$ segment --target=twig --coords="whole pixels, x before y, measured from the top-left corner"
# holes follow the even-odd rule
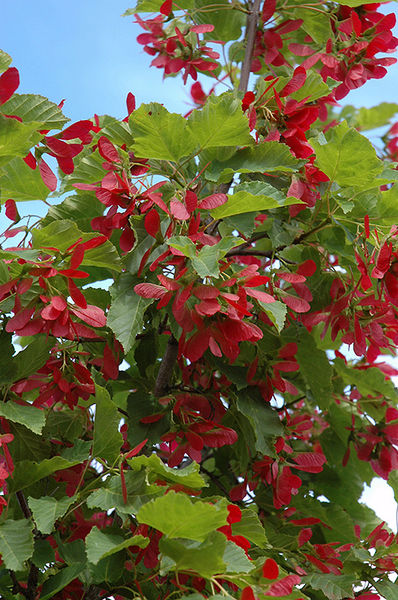
[[[262,238],[267,237],[267,233],[252,238],[246,242],[230,250],[226,255],[227,257],[231,256],[248,255],[255,255],[270,258],[276,253],[281,251],[290,246],[299,244],[308,237],[330,225],[329,217],[319,225],[310,230],[299,235],[288,244],[281,245],[268,251],[259,251],[249,245]]]
[[[254,45],[256,31],[258,22],[259,8],[261,0],[253,0],[251,7],[248,13],[246,25],[246,35],[245,33],[246,45],[245,54],[241,70],[241,76],[238,88],[241,91],[246,92],[248,85]],[[205,228],[205,232],[212,236],[216,232],[221,220],[214,220]],[[221,184],[215,189],[216,193],[223,193],[227,194],[233,181],[231,178],[231,181]]]
[[[241,71],[241,76],[238,89],[246,93],[249,80],[252,57],[259,13],[260,1],[262,0],[253,0],[252,2],[250,11],[247,18],[246,31],[246,49]]]
[[[26,519],[30,519],[32,518],[32,514],[29,507],[26,499],[22,491],[20,490],[16,492],[16,496],[21,509],[23,514]]]
[[[26,600],[35,600],[37,594],[38,578],[39,570],[37,566],[31,563],[30,569],[28,577],[27,586],[25,594]]]
[[[21,590],[21,593],[25,596],[26,600],[35,600],[37,592],[39,570],[35,564],[31,563],[28,577],[26,589]],[[20,489],[16,494],[17,499],[23,514],[25,518],[30,520],[32,518],[32,514],[24,494]],[[34,533],[36,537],[41,534],[35,529]]]
[[[110,593],[106,593],[105,596],[102,592],[101,588],[95,585],[90,585],[85,594],[83,598],[83,600],[103,600],[111,595]]]
[[[26,595],[26,590],[18,581],[14,572],[10,570],[9,572],[13,585],[12,593],[15,594],[20,593],[18,594]]]
[[[207,475],[219,489],[223,492],[226,497],[229,497],[229,493],[228,491],[215,475],[209,471],[202,465],[200,465],[200,471]]]
[[[178,343],[176,339],[171,335],[167,344],[166,350],[161,363],[158,373],[154,389],[154,395],[158,397],[162,396],[166,391],[173,371],[174,365],[178,355]]]

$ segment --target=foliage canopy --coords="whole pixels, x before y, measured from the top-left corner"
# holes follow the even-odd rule
[[[28,600],[172,599],[307,600],[396,600],[398,587],[389,577],[398,567],[398,539],[360,500],[364,485],[378,474],[398,492],[398,398],[391,377],[398,373],[389,363],[398,342],[398,172],[398,125],[392,122],[398,105],[385,102],[367,110],[338,104],[350,91],[385,75],[398,41],[392,34],[395,15],[382,13],[377,3],[276,1],[140,0],[129,10],[144,31],[136,39],[167,77],[181,73],[184,84],[190,82],[193,110],[183,117],[154,102],[137,107],[132,92],[127,96],[127,115],[122,121],[105,115],[69,124],[60,107],[40,95],[18,94],[19,76],[8,55],[0,50],[0,198],[11,224],[2,235],[0,271],[0,486],[0,598]],[[41,200],[49,207],[44,217],[19,218],[18,203]],[[381,146],[376,149],[363,133],[384,126]],[[206,93],[197,76],[213,85]]]

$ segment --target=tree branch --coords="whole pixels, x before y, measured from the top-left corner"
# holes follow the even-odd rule
[[[308,237],[326,227],[330,224],[329,218],[310,230],[299,235],[288,244],[281,245],[268,251],[260,251],[255,248],[251,247],[251,244],[269,235],[266,233],[260,235],[254,236],[246,242],[230,250],[226,255],[227,257],[236,256],[255,255],[270,258],[276,253],[281,251],[290,246],[299,244]]]
[[[249,80],[252,57],[257,26],[258,22],[259,10],[261,0],[252,0],[251,8],[247,18],[246,31],[246,49],[241,71],[241,76],[238,88],[241,91],[246,92],[247,90]]]
[[[27,583],[27,587],[21,591],[27,600],[35,600],[37,592],[39,570],[36,565],[31,562]],[[22,491],[17,491],[16,496],[22,512],[25,518],[30,520],[32,518],[32,514],[26,499]],[[36,537],[38,534],[38,532],[35,528],[34,533]]]
[[[26,590],[18,581],[14,572],[13,571],[9,571],[10,576],[13,583],[12,593],[14,594],[18,594],[18,593],[23,595],[26,596]],[[3,596],[0,597],[3,598]]]
[[[251,8],[247,17],[245,38],[246,40],[246,45],[245,54],[241,70],[241,76],[238,88],[241,91],[246,92],[247,90],[249,78],[256,31],[258,22],[259,8],[261,0],[252,0]],[[213,235],[216,231],[222,219],[218,219],[208,224],[204,231],[210,235]],[[222,193],[227,194],[233,181],[232,178],[229,182],[223,183],[217,186],[216,193]]]
[[[102,591],[103,588],[101,588],[95,585],[90,585],[85,594],[83,598],[83,600],[103,600],[111,595],[110,593],[103,594]]]
[[[162,360],[158,373],[154,389],[154,394],[156,397],[160,397],[166,392],[178,354],[178,343],[176,339],[171,335],[168,341],[165,353]]]
[[[200,465],[200,471],[206,474],[213,482],[223,493],[226,497],[229,497],[229,493],[222,483],[218,480],[217,476],[212,473],[206,469],[203,465]]]

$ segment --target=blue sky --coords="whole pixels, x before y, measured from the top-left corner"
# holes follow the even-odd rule
[[[135,94],[138,102],[162,101],[170,110],[187,112],[188,91],[183,89],[179,78],[168,78],[163,84],[161,70],[148,69],[150,58],[136,42],[136,37],[143,30],[135,24],[133,17],[120,17],[123,12],[135,4],[126,0],[70,0],[64,3],[53,0],[1,0],[0,47],[13,57],[13,65],[19,69],[21,81],[19,92],[39,93],[56,102],[65,98],[64,113],[74,120],[91,117],[94,112],[98,114],[110,114],[116,117],[126,116],[125,99],[129,90]]]
[[[90,117],[95,113],[122,117],[126,115],[125,100],[128,92],[134,92],[138,103],[154,101],[162,102],[170,111],[187,113],[189,103],[189,89],[184,89],[180,77],[162,80],[162,71],[149,68],[150,58],[135,41],[137,35],[142,31],[133,21],[132,17],[122,18],[121,13],[135,5],[127,0],[69,0],[65,3],[54,0],[1,0],[0,47],[13,57],[13,65],[19,69],[21,81],[18,93],[38,93],[57,103],[65,98],[64,113],[74,121]],[[398,102],[398,66],[394,65],[384,79],[370,81],[363,87],[351,93],[346,102],[358,106],[373,106],[383,101]],[[395,506],[390,489],[379,479],[366,494],[366,501],[394,528]],[[396,5],[390,3],[383,9],[387,12],[397,12]],[[5,219],[1,214],[2,226]]]
[[[134,0],[76,0],[65,2],[54,0],[1,0],[0,47],[13,57],[13,65],[19,69],[21,77],[19,92],[39,93],[56,102],[65,98],[64,113],[74,120],[91,117],[94,112],[121,117],[125,115],[125,97],[130,90],[134,93],[138,102],[160,101],[175,112],[186,112],[189,100],[188,89],[183,87],[179,77],[162,80],[162,71],[154,68],[149,69],[150,58],[136,42],[136,35],[142,31],[134,22],[134,17],[120,17],[123,12],[134,5]],[[398,94],[398,66],[394,65],[385,79],[371,81],[361,88],[352,92],[346,101],[359,106],[372,106],[381,101],[396,101]],[[389,12],[397,11],[396,6],[391,2],[384,9]]]

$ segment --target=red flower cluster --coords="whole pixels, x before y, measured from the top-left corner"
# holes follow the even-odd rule
[[[75,339],[79,336],[93,338],[98,336],[90,327],[99,328],[104,327],[106,323],[105,313],[99,307],[87,304],[86,299],[73,280],[88,277],[87,272],[77,270],[83,260],[85,251],[102,244],[107,239],[103,237],[97,237],[83,243],[79,241],[69,247],[64,255],[55,248],[45,250],[45,254],[35,261],[30,260],[18,259],[19,264],[27,265],[26,274],[23,279],[13,279],[0,286],[0,300],[15,292],[15,298],[13,310],[14,316],[7,321],[6,331],[21,336],[27,336],[44,333],[67,339]],[[68,302],[63,295],[57,292],[56,287],[57,283],[52,280],[59,275],[64,279],[58,283],[62,287],[67,283],[69,293],[74,303]],[[76,317],[87,325],[75,320]],[[32,291],[36,292],[32,300]],[[25,296],[27,291],[31,292]]]
[[[294,453],[292,449],[285,443],[284,438],[279,438],[275,445],[278,455],[277,459],[264,455],[262,459],[254,461],[251,466],[252,472],[252,477],[248,480],[246,479],[231,490],[230,496],[233,501],[238,501],[243,499],[246,495],[247,489],[252,490],[256,489],[261,481],[265,485],[271,485],[273,490],[273,498],[274,506],[278,509],[291,503],[292,495],[296,495],[302,484],[302,480],[296,475],[292,473],[292,468],[311,473],[317,473],[321,472],[326,461],[326,458],[320,448],[315,452]],[[287,459],[280,454],[283,451],[292,456],[291,457],[294,462],[287,462]]]
[[[34,405],[40,407],[51,407],[58,403],[66,404],[71,409],[77,405],[80,398],[87,400],[91,394],[95,394],[95,386],[89,370],[78,359],[73,361],[69,353],[62,353],[62,357],[58,357],[54,351],[54,356],[41,368],[34,374],[28,378],[15,383],[10,390],[22,397],[24,393],[37,389],[37,394],[36,398],[33,402]]]
[[[223,426],[220,422],[226,411],[221,401],[217,397],[210,398],[197,394],[182,393],[175,396],[176,401],[173,407],[173,419],[174,425],[171,431],[163,435],[161,439],[168,444],[162,444],[162,451],[167,456],[168,466],[173,467],[181,464],[185,454],[198,463],[202,462],[202,450],[206,447],[214,448],[234,444],[237,440],[237,434],[233,429]],[[140,419],[145,423],[157,421],[164,416],[163,412]],[[161,399],[161,404],[167,407],[172,399],[168,397]]]
[[[169,75],[184,70],[183,79],[185,84],[189,75],[196,81],[198,71],[209,74],[220,66],[211,59],[219,59],[219,54],[206,45],[199,37],[199,35],[213,31],[214,26],[204,24],[191,26],[182,33],[176,25],[173,35],[163,29],[164,17],[159,15],[151,19],[144,20],[136,14],[136,22],[148,33],[140,34],[137,38],[137,42],[144,46],[144,51],[155,57],[151,62],[151,66],[164,69],[164,74]]]
[[[392,29],[395,25],[396,18],[393,13],[387,15],[377,12],[378,4],[363,5],[360,10],[344,6],[340,7],[340,20],[335,31],[335,48],[341,46],[333,56],[331,48],[326,57],[324,55],[321,59],[324,65],[320,73],[324,79],[329,77],[342,82],[334,91],[336,101],[346,96],[350,90],[360,87],[368,80],[373,78],[380,79],[388,72],[385,67],[395,63],[397,58],[377,58],[376,54],[381,52],[386,53],[394,52],[398,44],[398,40],[392,34]]]
[[[386,424],[382,427],[374,425],[367,426],[365,431],[355,431],[353,421],[352,437],[357,455],[360,460],[369,462],[376,474],[388,481],[389,473],[398,469],[398,451],[396,447],[398,444],[398,411],[390,407],[387,409],[385,418]],[[348,457],[346,454],[346,461]]]

